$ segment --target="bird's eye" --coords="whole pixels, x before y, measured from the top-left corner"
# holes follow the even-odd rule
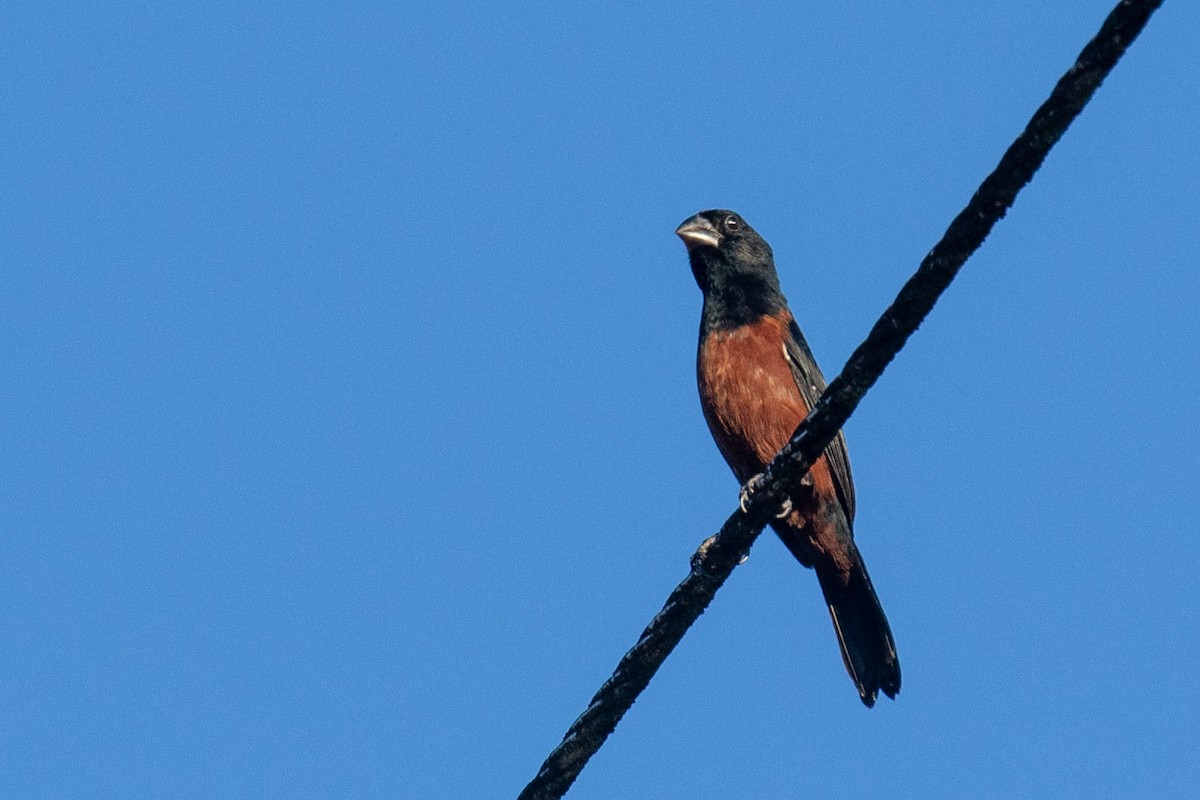
[[[737,216],[731,215],[725,218],[724,223],[725,228],[730,231],[735,231],[739,229],[741,224]]]

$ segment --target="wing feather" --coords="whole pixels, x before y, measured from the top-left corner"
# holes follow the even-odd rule
[[[827,386],[826,382],[803,335],[794,319],[789,319],[789,336],[783,347],[795,381],[809,408],[812,409]],[[855,495],[845,439],[843,432],[839,430],[836,436],[827,447],[825,451],[839,499],[852,529],[855,512]]]

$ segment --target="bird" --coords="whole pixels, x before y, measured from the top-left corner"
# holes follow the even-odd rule
[[[675,231],[686,246],[692,273],[703,294],[697,361],[697,380],[703,414],[718,448],[741,485],[743,509],[762,473],[826,389],[826,382],[782,292],[770,245],[737,213],[716,208],[701,212],[684,221]],[[837,637],[843,661],[863,703],[870,709],[881,691],[893,700],[901,687],[900,667],[892,632],[853,536],[855,496],[844,434],[840,431],[803,479],[788,488],[788,498],[771,524],[784,545],[801,564],[815,570]]]

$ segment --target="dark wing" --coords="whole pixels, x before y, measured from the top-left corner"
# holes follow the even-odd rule
[[[810,410],[814,407],[827,385],[806,341],[794,319],[789,319],[790,336],[785,343],[785,353],[795,381]],[[855,511],[855,496],[845,440],[841,430],[826,448],[825,455],[830,466],[838,496],[852,530]]]

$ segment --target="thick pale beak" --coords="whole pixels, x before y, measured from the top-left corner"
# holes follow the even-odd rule
[[[689,251],[699,247],[710,247],[715,248],[719,246],[721,238],[713,224],[703,217],[697,215],[690,218],[680,225],[675,232],[683,241]]]

